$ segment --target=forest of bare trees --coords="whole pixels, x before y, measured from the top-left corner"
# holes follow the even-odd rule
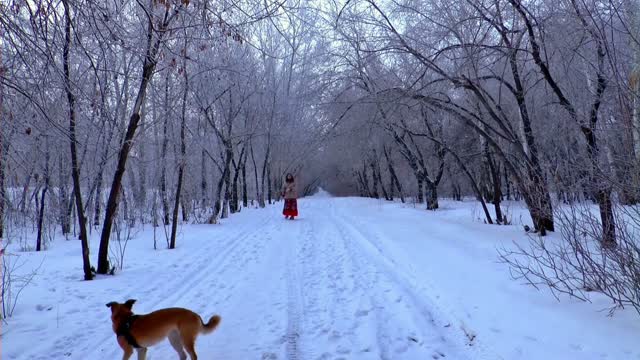
[[[519,244],[520,252],[500,254],[517,276],[580,297],[584,291],[599,290],[621,305],[631,304],[640,309],[640,211],[640,3],[636,0],[569,0],[532,2],[519,0],[353,0],[331,1],[309,0],[190,0],[93,1],[89,0],[10,0],[0,3],[0,238],[21,243],[24,249],[42,250],[57,232],[81,241],[85,279],[115,271],[108,246],[115,227],[165,226],[167,246],[176,248],[176,230],[180,223],[214,223],[249,206],[263,207],[277,200],[284,173],[293,172],[299,179],[299,192],[307,194],[321,186],[336,195],[355,195],[413,203],[436,212],[443,197],[461,200],[468,196],[480,202],[486,224],[508,224],[512,221],[502,202],[522,201],[530,215],[531,244]],[[93,236],[100,241],[97,264],[90,263],[88,240]],[[559,231],[562,241],[549,244],[544,235]]]

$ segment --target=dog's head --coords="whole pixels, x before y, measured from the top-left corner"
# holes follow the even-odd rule
[[[126,319],[133,314],[132,309],[133,304],[137,301],[134,299],[130,299],[122,303],[114,302],[110,302],[105,305],[111,309],[111,318],[113,323],[114,329],[118,327],[120,323]]]

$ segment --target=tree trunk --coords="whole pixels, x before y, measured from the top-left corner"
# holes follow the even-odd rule
[[[615,222],[613,210],[613,206],[611,196],[611,189],[608,183],[608,179],[605,179],[600,175],[601,169],[599,165],[599,157],[600,151],[595,132],[595,115],[593,112],[590,127],[583,126],[582,130],[587,142],[588,157],[591,165],[590,183],[592,188],[591,192],[596,203],[598,204],[601,221],[602,231],[602,246],[607,248],[616,246],[616,235]],[[593,111],[597,112],[597,109]]]
[[[540,185],[534,182],[529,188],[524,190],[521,194],[529,210],[534,226],[535,230],[539,232],[541,236],[545,236],[547,231],[554,231],[553,215],[551,206],[550,197],[544,196],[546,192],[540,189]],[[548,196],[548,191],[546,194]]]
[[[222,190],[225,183],[229,176],[231,164],[231,160],[233,156],[233,149],[230,140],[225,142],[225,159],[223,171],[217,185],[215,202],[214,205],[214,210],[209,222],[214,223],[218,218],[222,209],[223,203],[223,197]]]
[[[218,182],[216,189],[216,195],[214,204],[213,213],[211,217],[209,222],[214,224],[217,220],[221,210],[222,196],[222,190],[224,183],[225,174],[223,172]]]
[[[388,201],[393,201],[393,197],[389,195],[389,194],[385,186],[382,178],[381,173],[379,166],[379,162],[378,164],[378,168],[376,169],[377,179],[378,177],[378,182],[382,191],[384,199]]]
[[[399,193],[401,200],[402,204],[403,203],[405,202],[403,190],[396,173],[393,164],[393,162],[386,147],[383,148],[385,156],[385,157],[387,161],[388,169],[390,175],[391,181],[391,187],[393,190],[394,182],[396,188]]]
[[[183,178],[184,168],[184,158],[185,154],[182,153],[183,158],[180,161],[178,172],[178,179],[175,197],[172,223],[170,243],[169,248],[174,250],[176,243],[176,237],[178,218],[180,203],[180,199],[181,195]],[[182,143],[181,148],[184,148],[184,125],[182,125],[181,135]]]
[[[239,211],[239,194],[238,183],[241,171],[240,169],[244,160],[245,152],[245,147],[244,145],[241,151],[238,162],[233,161],[234,169],[234,174],[232,184],[230,204],[230,210],[232,214]]]
[[[20,204],[20,211],[24,214],[26,214],[27,208],[27,204],[28,200],[27,200],[31,181],[32,177],[33,170],[34,169],[30,168],[22,190],[22,196]]]
[[[202,150],[201,159],[201,185],[200,183],[201,189],[201,205],[204,206],[207,202],[207,186],[208,188],[207,177],[206,165],[205,156],[206,154],[204,149]]]
[[[267,169],[270,158],[270,139],[268,139],[266,152],[262,167],[261,185],[261,189],[259,195],[260,196],[258,200],[259,202],[259,206],[262,208],[266,207],[265,206],[265,180],[268,175],[267,174]]]
[[[230,200],[231,175],[231,164],[229,164],[228,168],[225,172],[224,180],[225,186],[224,195],[224,199],[222,208],[221,219],[228,218],[229,214]],[[230,156],[233,157],[233,154]]]
[[[46,143],[45,161],[44,180],[45,184],[41,194],[40,207],[38,218],[37,237],[36,247],[36,251],[41,251],[42,249],[44,220],[45,212],[46,196],[49,189],[50,183],[50,178],[49,165],[50,155],[49,142],[48,137]]]
[[[192,209],[191,201],[188,192],[183,192],[181,196],[181,207],[182,221],[185,223],[189,222],[189,216]]]
[[[428,210],[435,210],[439,208],[438,198],[438,194],[437,189],[438,185],[434,182],[430,181],[426,181],[426,191],[427,195],[426,199],[427,207]]]
[[[120,197],[122,200],[123,206],[121,211],[123,220],[126,227],[129,223],[129,199],[127,195],[126,188],[127,187],[122,186],[121,188],[121,192]],[[118,212],[114,213],[114,217],[118,217]]]
[[[376,175],[376,171],[374,161],[376,161],[372,159],[369,165],[371,169],[372,173],[372,190],[371,194],[373,198],[378,199],[379,199],[378,186],[378,178]]]
[[[4,157],[8,149],[5,145],[4,135],[2,131],[3,116],[0,116],[0,242],[4,237],[4,221],[5,217],[6,197],[6,175],[5,171],[6,167],[6,161],[9,157]],[[1,96],[2,89],[0,84],[0,110],[2,107],[2,94]]]
[[[65,89],[67,97],[69,109],[69,124],[70,146],[72,165],[72,174],[75,198],[78,223],[80,230],[80,237],[82,249],[83,267],[85,280],[89,280],[93,279],[89,256],[88,236],[86,226],[86,221],[82,199],[80,171],[77,154],[75,99],[71,86],[70,69],[69,53],[71,41],[71,18],[68,0],[63,0],[65,16],[65,41],[63,50]]]
[[[242,164],[242,199],[243,207],[248,207],[248,200],[247,183],[246,168],[247,156],[245,153],[245,158]]]
[[[75,197],[75,189],[72,189],[71,193],[69,194],[69,198],[66,202],[67,206],[66,207],[66,218],[68,222],[67,223],[67,230],[66,234],[71,234],[72,230],[70,225],[75,224],[74,211],[75,207],[74,205],[76,200]]]
[[[166,162],[168,142],[168,132],[169,110],[169,74],[168,70],[165,79],[165,97],[164,102],[165,112],[163,118],[163,136],[161,148],[161,167],[160,190],[163,212],[163,221],[165,226],[170,223],[170,216],[167,192],[167,173]]]
[[[145,148],[145,139],[140,139],[140,148],[139,155],[140,159],[139,164],[139,174],[137,196],[135,197],[136,203],[136,207],[141,211],[146,211],[147,191],[147,164]],[[140,124],[144,127],[145,120],[146,116],[146,106],[143,104],[141,111],[141,117]],[[145,221],[142,215],[140,221]]]
[[[505,170],[503,173],[505,186],[506,190],[505,199],[508,200],[512,200],[511,187],[511,183],[509,178],[508,173],[505,168]]]
[[[371,197],[370,198],[374,196],[374,194],[369,185],[369,178],[368,174],[366,161],[363,161],[363,165],[361,174],[362,178],[363,189],[367,197]]]
[[[166,28],[166,23],[162,25],[158,36],[155,41],[153,40],[154,26],[151,19],[149,19],[147,33],[147,48],[143,68],[142,77],[125,136],[118,155],[118,161],[107,203],[105,218],[102,231],[98,259],[98,267],[97,272],[101,274],[107,274],[110,269],[108,258],[108,246],[115,214],[118,206],[118,198],[121,188],[127,160],[131,149],[133,145],[133,141],[140,119],[140,109],[145,99],[148,86],[152,78],[157,61],[156,57],[159,49],[161,38]]]
[[[391,201],[393,201],[395,198],[395,183],[392,174],[389,174],[389,196]]]
[[[4,134],[0,133],[0,240],[4,239],[4,227],[5,205],[6,198],[5,179],[5,161],[4,154],[5,154],[3,141],[2,139]],[[2,120],[0,118],[0,128],[2,124]],[[1,100],[0,103],[1,106]]]
[[[136,220],[135,214],[135,210],[137,202],[136,200],[138,197],[136,193],[138,189],[136,183],[135,174],[133,168],[129,173],[129,178],[130,186],[129,184],[130,193],[134,202],[131,207],[130,211],[125,212],[125,217],[127,220],[130,227],[135,226]]]
[[[610,189],[602,189],[596,193],[596,199],[599,206],[599,210],[602,223],[603,235],[602,243],[603,247],[615,247],[616,243],[616,234],[614,214]]]
[[[255,180],[256,196],[256,201],[258,201],[260,207],[264,207],[264,201],[260,202],[261,197],[260,192],[260,186],[258,176],[258,170],[255,158],[254,150],[251,141],[250,145],[250,149],[251,155],[254,171]]]
[[[232,214],[238,212],[239,210],[239,192],[238,185],[239,179],[240,169],[236,169],[234,172],[234,176],[232,181],[231,192],[230,206],[230,210]]]
[[[628,30],[632,32],[630,42],[630,46],[633,56],[630,76],[629,81],[629,86],[631,101],[631,122],[632,146],[635,157],[634,185],[636,189],[640,188],[640,41],[640,3],[637,1],[630,1],[628,4],[628,14],[631,25]]]
[[[424,203],[423,190],[423,179],[421,174],[420,173],[416,173],[415,175],[417,180],[417,203],[421,204]]]
[[[272,191],[272,187],[271,168],[271,164],[269,164],[267,168],[267,172],[268,190],[268,203],[271,204],[272,204],[272,200],[273,196]]]
[[[42,251],[42,241],[43,233],[44,217],[46,198],[46,194],[48,190],[48,185],[45,185],[41,195],[39,215],[38,216],[37,236],[36,247],[36,251]],[[48,182],[48,180],[45,181]]]
[[[455,153],[452,151],[446,150],[451,154],[465,174],[466,174],[474,191],[476,195],[477,200],[480,202],[484,212],[486,220],[488,224],[493,224],[492,218],[489,212],[483,197],[482,192],[472,173],[465,164],[463,160]]]
[[[186,43],[185,45],[183,67],[183,77],[185,85],[182,100],[181,118],[180,137],[180,154],[178,170],[178,179],[175,197],[175,201],[174,205],[170,244],[169,248],[174,250],[176,243],[176,237],[178,218],[178,212],[180,206],[184,171],[186,163],[186,142],[185,138],[186,126],[186,110],[187,96],[189,89],[189,85],[186,61],[187,54],[186,53]],[[183,205],[183,212],[186,210]]]
[[[376,176],[378,184],[380,185],[380,190],[381,188],[384,198],[388,201],[392,201],[394,197],[390,197],[390,196],[385,187],[382,177],[381,173],[380,160],[378,156],[377,157],[377,152],[374,148],[373,154],[373,158],[374,170],[374,176]]]
[[[2,82],[0,82],[0,244],[4,236],[4,224],[6,195],[5,180],[6,177],[5,172],[6,163],[4,158],[9,159],[5,155],[9,147],[4,144],[8,144],[8,139],[6,139],[3,130],[8,128],[8,126],[4,125],[5,117],[2,113],[3,106],[4,92]],[[0,63],[3,63],[2,58],[2,52],[0,52]]]
[[[501,196],[500,176],[497,169],[495,164],[487,148],[485,155],[491,178],[492,190],[492,202],[494,205],[496,217],[496,222],[501,225],[504,221],[500,205],[501,201]]]
[[[99,226],[102,209],[102,201],[103,203],[102,193],[104,182],[104,172],[108,162],[109,158],[109,147],[112,138],[115,131],[115,126],[111,126],[107,136],[103,138],[102,144],[103,148],[101,154],[101,159],[96,180],[96,192],[94,202],[94,217],[93,222],[94,226]],[[106,117],[104,114],[101,116],[105,117],[104,121],[107,122]]]
[[[230,203],[229,186],[228,182],[225,181],[225,190],[224,197],[221,214],[221,219],[224,219],[229,217],[229,205]]]
[[[102,199],[103,174],[100,169],[97,180],[96,195],[94,201],[94,218],[93,222],[94,226],[99,226],[100,224],[101,209]]]

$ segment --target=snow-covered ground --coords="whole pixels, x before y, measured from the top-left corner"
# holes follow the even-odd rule
[[[498,263],[497,248],[527,239],[519,226],[488,226],[478,220],[479,210],[475,202],[441,202],[442,209],[432,213],[409,205],[357,198],[333,198],[325,194],[300,201],[301,218],[289,222],[280,216],[281,203],[264,209],[246,209],[217,225],[182,225],[175,250],[153,250],[152,228],[141,229],[127,247],[124,272],[87,282],[81,281],[80,244],[76,241],[56,240],[44,253],[20,253],[24,272],[43,263],[32,285],[23,292],[13,318],[2,326],[1,359],[118,359],[122,356],[112,332],[107,302],[136,298],[135,312],[143,313],[164,307],[185,306],[207,318],[216,313],[223,317],[221,327],[211,335],[199,337],[197,348],[201,359],[451,359],[640,359],[640,318],[630,308],[607,317],[608,302],[596,296],[591,304],[565,299],[559,303],[552,296],[511,280],[506,266]],[[155,360],[177,358],[167,342],[150,349],[148,358]],[[518,204],[511,204],[510,215],[518,222],[523,211]],[[93,261],[98,248],[96,238],[91,243]]]

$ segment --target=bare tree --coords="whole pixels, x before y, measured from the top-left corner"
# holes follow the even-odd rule
[[[93,274],[90,263],[89,252],[88,235],[86,225],[86,218],[84,212],[84,205],[82,199],[82,195],[79,163],[77,150],[75,97],[72,90],[69,53],[71,42],[71,11],[68,0],[63,1],[65,16],[65,41],[63,50],[64,66],[65,89],[68,101],[69,115],[69,121],[70,147],[72,163],[72,173],[75,203],[80,233],[80,239],[82,247],[83,268],[85,281],[93,279]]]
[[[152,78],[157,64],[160,46],[165,39],[169,27],[188,3],[184,1],[177,5],[171,6],[158,6],[151,0],[145,10],[148,17],[147,22],[146,46],[141,79],[129,121],[127,126],[127,130],[118,154],[118,161],[107,203],[99,250],[97,272],[104,275],[110,271],[108,256],[108,247],[111,229],[117,208],[122,185],[122,180],[126,167],[128,157],[133,144],[133,140],[140,120],[140,110],[147,94],[147,89]],[[161,22],[158,27],[153,23],[157,21]]]
[[[176,242],[176,235],[178,219],[178,212],[181,201],[181,194],[183,186],[183,180],[186,163],[186,139],[185,141],[187,114],[187,95],[189,91],[189,79],[187,67],[187,42],[185,39],[183,64],[180,70],[183,76],[184,87],[183,92],[181,113],[180,134],[180,154],[178,168],[178,177],[173,214],[171,236],[169,248],[174,250]]]

